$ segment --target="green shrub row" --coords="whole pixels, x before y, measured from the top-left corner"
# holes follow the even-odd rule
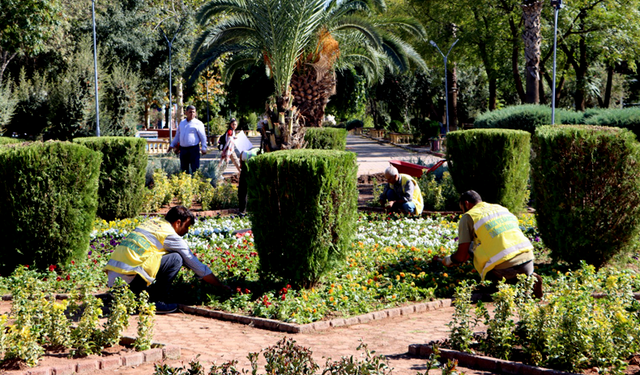
[[[128,218],[137,216],[142,210],[147,162],[146,147],[146,140],[141,138],[127,137],[90,137],[86,138],[76,138],[74,141],[102,154],[102,158],[98,196],[98,208],[97,215],[103,219],[109,220]]]
[[[343,259],[353,236],[357,214],[357,170],[356,155],[350,152],[327,150],[290,150],[263,154],[248,160],[248,209],[252,216],[253,231],[257,250],[260,256],[260,267],[263,275],[271,275],[301,286],[312,286],[338,261]]]
[[[347,129],[331,128],[307,128],[304,139],[307,143],[307,148],[312,149],[337,150],[344,151],[346,147]]]
[[[636,241],[640,223],[640,146],[631,132],[625,129],[581,125],[583,126],[542,126],[536,132],[533,148],[535,157],[532,162],[532,173],[537,223],[543,241],[551,250],[554,258],[563,260],[576,267],[582,259],[599,268],[614,255],[630,247]]]
[[[497,129],[476,129],[472,130],[450,132],[447,136],[447,163],[457,191],[461,193],[471,189],[477,191],[486,202],[496,203],[508,208],[511,212],[518,213],[523,209],[528,199],[527,189],[530,167],[530,134],[519,130]]]
[[[0,273],[9,274],[17,265],[28,264],[43,269],[52,264],[66,265],[72,259],[86,256],[97,207],[98,184],[101,159],[101,154],[78,144],[63,142],[37,142],[25,145],[7,146],[0,148],[0,173],[3,177],[0,181],[0,209],[3,213],[0,217],[0,242],[4,251],[0,255]]]
[[[22,140],[15,138],[5,137],[1,137],[0,135],[0,146],[2,145],[13,144],[22,142]]]

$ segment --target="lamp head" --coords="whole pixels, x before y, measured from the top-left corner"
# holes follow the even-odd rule
[[[430,40],[430,44],[434,47],[437,47],[436,43],[432,40]]]
[[[559,9],[563,8],[562,0],[551,0],[551,6],[555,8],[555,9]]]

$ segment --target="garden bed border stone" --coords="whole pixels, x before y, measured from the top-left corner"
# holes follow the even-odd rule
[[[574,373],[565,372],[531,365],[527,365],[519,362],[510,361],[463,352],[449,349],[439,348],[440,354],[439,361],[453,360],[457,360],[459,366],[497,373],[516,375],[574,375]],[[433,352],[432,345],[426,344],[410,344],[408,350],[409,355],[421,358],[428,358]]]
[[[435,310],[451,306],[451,299],[442,299],[433,301],[414,304],[376,311],[360,315],[347,318],[338,318],[305,324],[301,324],[289,323],[276,320],[242,315],[225,312],[202,307],[183,305],[178,305],[179,309],[184,313],[244,324],[263,329],[274,331],[290,333],[309,333],[339,327],[365,323],[401,316]]]
[[[151,349],[145,351],[125,353],[104,357],[99,357],[94,359],[78,358],[75,362],[56,366],[51,366],[35,367],[20,371],[11,371],[10,375],[67,375],[89,373],[105,370],[114,370],[123,367],[128,367],[141,365],[145,363],[154,363],[166,360],[176,360],[181,358],[181,348],[176,345],[168,345],[157,343],[153,343]],[[134,342],[136,338],[123,336],[120,342],[123,345],[128,345]]]

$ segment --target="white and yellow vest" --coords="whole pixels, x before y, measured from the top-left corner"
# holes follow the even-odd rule
[[[474,230],[477,237],[474,241],[473,245],[474,251],[474,266],[483,280],[488,272],[498,265],[513,258],[518,255],[533,250],[533,246],[530,241],[526,238],[520,229],[518,219],[504,207],[496,204],[492,204],[484,202],[480,202],[467,212],[474,222]]]
[[[162,256],[167,253],[163,245],[168,235],[178,235],[169,222],[161,218],[155,218],[149,220],[138,227],[125,238],[116,248],[112,254],[110,259],[104,269],[105,272],[109,270],[126,275],[140,275],[149,285],[153,283],[159,269]]]
[[[412,200],[416,207],[416,215],[421,215],[424,206],[422,194],[418,184],[416,180],[412,176],[405,174],[399,174],[400,180],[399,182],[403,188],[409,180],[415,185],[413,193]]]

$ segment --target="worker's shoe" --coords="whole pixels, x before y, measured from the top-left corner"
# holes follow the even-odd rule
[[[177,304],[168,304],[163,302],[157,301],[159,302],[155,302],[156,310],[156,314],[168,314],[177,311]]]
[[[542,278],[539,274],[533,273],[532,276],[536,279],[535,283],[533,287],[533,293],[534,297],[538,299],[542,299],[543,295],[543,283]]]

